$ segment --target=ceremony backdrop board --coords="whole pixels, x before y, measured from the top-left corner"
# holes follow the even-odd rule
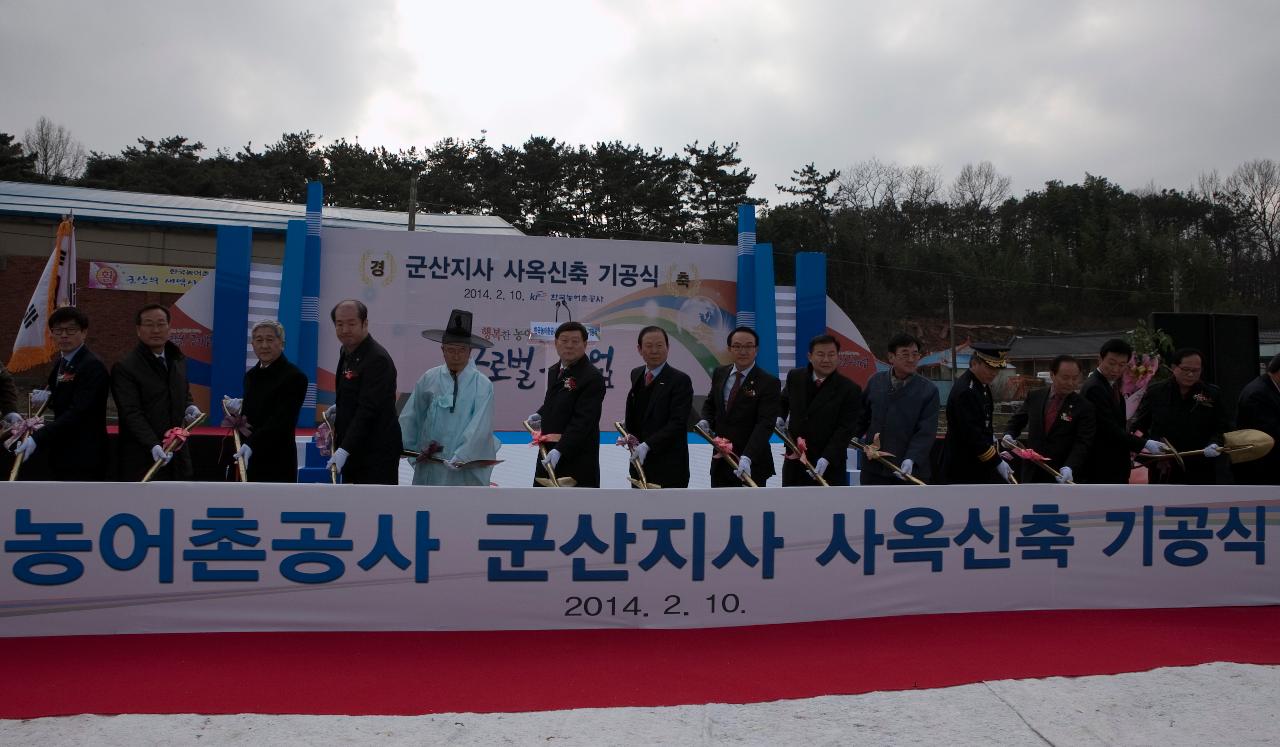
[[[622,418],[630,369],[641,364],[635,342],[638,331],[651,323],[666,329],[671,342],[670,363],[693,377],[695,392],[704,393],[710,382],[709,371],[728,359],[725,338],[734,325],[737,271],[735,249],[727,246],[535,237],[324,229],[320,299],[321,329],[318,359],[318,403],[333,403],[334,373],[339,351],[327,314],[343,298],[358,298],[369,307],[370,332],[392,354],[398,368],[400,393],[411,391],[423,371],[442,363],[438,344],[422,339],[421,330],[441,327],[454,307],[474,313],[474,332],[495,344],[478,355],[477,366],[495,385],[495,430],[521,430],[521,420],[541,405],[547,368],[556,361],[553,344],[531,336],[531,324],[575,320],[600,329],[600,340],[589,345],[589,359],[604,375],[608,388],[601,423]]]
[[[57,483],[4,483],[0,489],[0,636],[27,636],[160,632],[327,630],[465,630],[618,627],[674,628],[735,626],[896,615],[1031,609],[1146,608],[1280,604],[1280,575],[1269,535],[1280,515],[1280,499],[1263,487],[1127,486],[935,486],[915,488],[676,490],[571,490],[149,483],[100,485],[91,496]]]

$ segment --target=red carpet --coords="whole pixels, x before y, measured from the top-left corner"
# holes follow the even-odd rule
[[[176,713],[405,714],[522,711],[611,706],[656,706],[714,702],[739,703],[874,691],[940,687],[997,679],[1114,673],[1219,661],[1280,665],[1280,606],[1159,610],[1047,611],[920,616],[723,629],[422,633],[262,633],[0,638],[5,675],[0,686],[0,718],[23,718],[81,713]]]

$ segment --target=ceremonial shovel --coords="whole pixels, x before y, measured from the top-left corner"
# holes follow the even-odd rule
[[[8,479],[10,481],[16,481],[19,472],[25,456],[19,452],[15,457]],[[43,412],[48,402],[47,398],[36,411],[34,415],[30,415],[31,418],[38,418],[42,417]],[[30,414],[30,407],[27,412]]]
[[[830,487],[821,474],[819,474],[809,461],[806,454],[798,448],[797,444],[793,441],[788,432],[775,426],[774,432],[782,438],[785,444],[793,454],[797,456],[802,465],[813,479],[822,486],[826,487]]]
[[[1257,460],[1267,455],[1274,446],[1274,439],[1267,433],[1253,429],[1242,429],[1224,433],[1224,446],[1219,450],[1223,454],[1228,455],[1232,463],[1242,463]],[[1170,453],[1157,454],[1139,453],[1138,457],[1150,460],[1174,459],[1185,469],[1182,457],[1193,456],[1204,456],[1203,449],[1175,451],[1166,438],[1164,442],[1170,449]]]
[[[321,412],[322,422],[329,428],[330,438],[334,438],[334,432],[333,427],[328,418],[328,409]],[[338,468],[331,461],[328,468],[331,476],[331,484],[338,484]],[[334,449],[331,445],[331,451]]]
[[[661,489],[660,485],[648,482],[640,462],[635,455],[635,451],[628,444],[627,448],[631,456],[631,462],[635,467],[640,477],[639,481],[628,474],[628,479],[632,485],[638,488],[645,489]],[[626,431],[623,423],[619,421],[615,421],[615,427],[625,441],[629,441],[631,437]]]
[[[1020,440],[1015,439],[1015,443],[1018,449],[1024,452],[1029,452],[1039,458],[1027,458],[1014,451],[1014,455],[1024,460],[1032,462],[1050,474],[1056,479],[1060,480],[1062,476],[1060,472],[1049,465],[1043,456],[1039,454],[1032,449],[1025,447]],[[1074,481],[1066,480],[1063,484],[1076,484]]]
[[[880,450],[878,445],[879,439],[877,434],[872,443],[868,444],[856,438],[850,439],[850,444],[856,448],[862,449],[869,458],[880,462],[905,479],[917,485],[927,485],[923,481],[906,472],[885,457],[894,455]]]
[[[455,463],[459,469],[476,468],[490,466],[494,466],[503,462],[505,460],[497,459],[482,459]],[[401,452],[401,458],[408,458],[418,461],[423,459],[422,452],[404,449]],[[433,455],[429,455],[424,458],[428,461],[444,464],[445,460],[439,457]]]
[[[721,456],[732,466],[736,472],[739,468],[739,462],[734,456],[731,450],[725,449],[716,443],[715,439],[712,435],[695,424],[693,429],[697,432],[712,445],[715,450],[720,452]],[[749,473],[743,472],[739,479],[750,487],[759,487]]]
[[[163,446],[165,452],[171,454],[175,453],[185,443],[183,439],[176,436]],[[189,437],[189,430],[195,427],[205,420],[207,416],[205,413],[199,413],[191,422],[182,426],[180,430],[185,431]],[[166,463],[163,459],[158,459],[147,472],[141,480],[144,483],[149,482],[157,470]]]
[[[535,477],[535,482],[544,487],[576,487],[576,480],[571,477],[557,478],[551,465],[546,463],[547,451],[542,443],[537,443],[540,455],[539,462],[549,475],[549,479],[545,478]],[[533,428],[528,420],[522,422],[530,434],[536,438],[540,434],[537,430]]]
[[[247,465],[243,459],[237,456],[236,461],[240,477],[240,482],[247,482]],[[232,428],[233,442],[238,455],[242,445],[239,430],[237,426],[233,425]],[[228,420],[234,420],[228,405],[229,397],[225,396],[222,402],[224,413]],[[239,417],[240,412],[236,412],[236,417]]]

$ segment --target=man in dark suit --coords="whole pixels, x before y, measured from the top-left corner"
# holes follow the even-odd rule
[[[781,396],[778,429],[785,429],[797,444],[803,438],[807,459],[829,485],[848,485],[847,448],[861,411],[862,391],[860,386],[837,372],[839,360],[839,342],[830,334],[815,336],[809,343],[808,366],[789,371]],[[782,475],[782,486],[814,486],[818,484],[796,458],[784,459]]]
[[[1081,381],[1081,364],[1070,355],[1059,355],[1050,363],[1051,387],[1030,392],[1021,408],[1009,422],[1003,443],[1012,450],[1025,427],[1028,431],[1027,446],[1047,458],[1049,465],[1061,472],[1057,482],[1074,482],[1075,473],[1080,471],[1094,437],[1096,426],[1093,409],[1076,391]],[[1028,461],[1023,461],[1019,478],[1024,482],[1051,482],[1055,479],[1049,472]]]
[[[1244,387],[1238,400],[1237,417],[1239,428],[1261,430],[1280,443],[1280,353],[1270,360],[1265,373]],[[1263,458],[1234,465],[1236,481],[1240,484],[1265,485],[1280,485],[1280,447],[1275,447]]]
[[[666,331],[657,326],[646,326],[638,335],[637,348],[645,364],[630,371],[631,388],[627,398],[624,424],[627,432],[639,442],[632,453],[644,468],[646,480],[663,488],[686,488],[689,482],[688,421],[691,412],[693,391],[690,376],[668,364],[669,342]],[[630,468],[633,478],[640,479],[633,463]]]
[[[1001,346],[973,343],[970,368],[955,381],[946,404],[947,429],[942,464],[942,473],[947,484],[975,484],[1011,482],[1012,469],[998,454],[993,431],[994,404],[990,385],[1005,366],[1007,348]]]
[[[369,335],[367,306],[358,300],[343,300],[330,311],[336,336],[342,346],[336,373],[336,415],[333,438],[334,451],[329,463],[339,471],[344,483],[395,485],[399,483],[399,465],[401,446],[401,432],[395,407],[397,396],[397,371],[391,355]]]
[[[106,426],[106,404],[110,389],[110,379],[105,364],[84,345],[89,325],[89,317],[75,307],[60,307],[49,316],[48,325],[59,354],[49,375],[46,389],[33,392],[33,401],[37,406],[47,398],[46,409],[55,416],[19,447],[24,453],[23,479],[78,481],[101,481],[107,479],[108,441]],[[37,449],[42,453],[42,459],[31,460]]]
[[[247,466],[246,477],[249,482],[297,482],[297,455],[295,431],[308,386],[307,376],[283,355],[285,341],[283,326],[275,320],[262,320],[251,329],[251,344],[259,362],[246,371],[243,380],[243,397],[241,411],[251,428],[236,456]]]
[[[1225,432],[1229,429],[1229,418],[1219,388],[1202,380],[1203,356],[1197,349],[1183,348],[1174,352],[1169,359],[1173,378],[1150,386],[1138,407],[1131,428],[1148,439],[1167,440],[1178,451],[1201,449],[1204,455],[1185,458],[1182,463],[1172,459],[1158,461],[1148,467],[1148,482],[1154,484],[1165,483],[1207,485],[1232,483],[1230,459],[1223,456],[1220,451]]]
[[[735,471],[723,458],[712,458],[710,470],[711,487],[741,487],[744,483],[742,475],[749,474],[760,487],[775,473],[769,440],[780,409],[780,385],[778,379],[756,365],[759,338],[755,331],[747,327],[738,327],[729,334],[727,342],[733,363],[714,369],[711,388],[703,404],[699,424],[704,430],[729,440],[740,467]]]
[[[555,346],[559,361],[548,370],[548,385],[542,406],[529,419],[531,425],[546,435],[556,434],[560,438],[548,451],[546,459],[535,468],[535,477],[549,477],[545,467],[550,466],[557,478],[573,477],[577,487],[600,487],[599,440],[599,423],[605,391],[604,378],[585,356],[588,331],[582,323],[570,321],[558,326],[555,333]]]
[[[113,367],[111,375],[112,390],[119,417],[119,435],[117,443],[119,478],[123,481],[139,481],[156,461],[163,461],[163,466],[153,475],[152,480],[191,480],[193,473],[190,451],[184,447],[171,454],[164,451],[165,435],[170,429],[186,426],[200,413],[193,403],[187,381],[185,356],[169,338],[170,316],[167,308],[158,304],[148,304],[137,313],[135,320],[139,344]]]
[[[1133,352],[1131,345],[1123,339],[1108,339],[1100,349],[1098,364],[1081,389],[1081,395],[1094,408],[1096,427],[1094,440],[1076,482],[1098,484],[1128,484],[1131,471],[1131,453],[1141,451],[1158,452],[1165,448],[1157,442],[1131,434],[1128,429],[1125,402],[1119,386],[1120,380]]]

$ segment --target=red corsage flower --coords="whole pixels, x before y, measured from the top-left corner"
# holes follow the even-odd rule
[[[571,376],[564,379],[564,388],[569,391],[573,391],[577,388],[577,384],[574,377]]]
[[[343,376],[346,380],[350,381],[355,379],[357,375],[355,371],[349,369],[343,372]]]

